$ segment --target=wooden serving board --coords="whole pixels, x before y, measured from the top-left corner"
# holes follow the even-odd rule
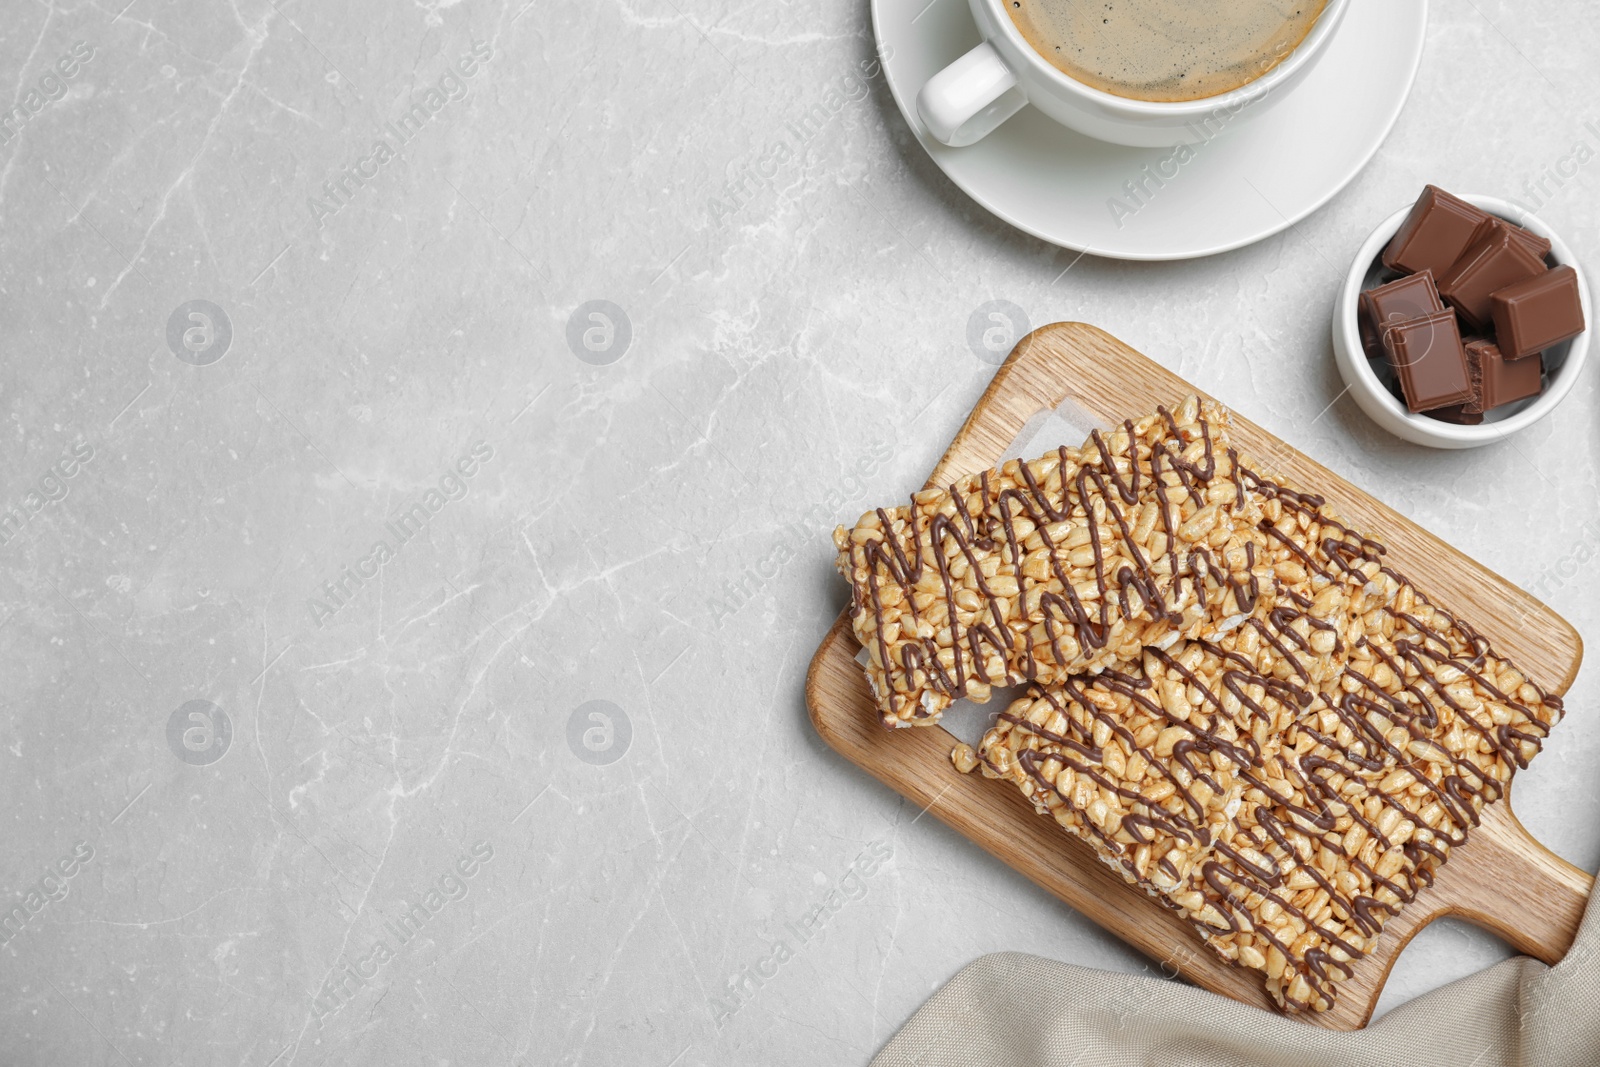
[[[1272,1010],[1260,973],[1230,965],[1205,945],[1191,926],[1100,863],[1086,846],[1037,814],[1011,783],[956,773],[948,757],[956,739],[941,727],[889,730],[879,724],[846,615],[842,613],[816,652],[807,677],[807,699],[814,727],[831,747],[1087,916],[1206,989]],[[1573,941],[1593,880],[1543,847],[1516,820],[1508,797],[1490,807],[1466,846],[1453,850],[1435,883],[1388,923],[1372,953],[1357,963],[1333,1010],[1306,1018],[1331,1029],[1358,1029],[1368,1022],[1388,974],[1401,950],[1420,929],[1439,916],[1455,915],[1498,934],[1520,951],[1552,964],[1561,959]],[[1231,436],[1241,449],[1326,497],[1338,514],[1388,544],[1392,563],[1432,598],[1469,621],[1550,693],[1564,693],[1574,680],[1582,655],[1582,640],[1571,625],[1538,600],[1236,413]],[[1036,330],[1018,345],[994,378],[926,484],[933,487],[992,466],[1031,416],[1068,398],[1109,425],[1201,391],[1099,329],[1080,323],[1059,323]]]

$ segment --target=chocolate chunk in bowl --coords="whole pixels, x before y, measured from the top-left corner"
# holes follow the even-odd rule
[[[1497,291],[1545,273],[1548,266],[1513,235],[1513,227],[1496,219],[1438,281],[1442,298],[1458,312],[1465,326],[1482,332],[1492,328],[1491,298]]]
[[[1440,311],[1416,318],[1388,328],[1383,333],[1384,346],[1399,377],[1408,407],[1414,413],[1469,402],[1475,397],[1454,312]]]
[[[1585,327],[1579,279],[1572,267],[1559,267],[1496,292],[1491,297],[1491,313],[1502,351],[1507,359],[1521,360],[1578,335]]]
[[[1465,346],[1475,399],[1463,405],[1463,413],[1480,415],[1500,406],[1538,395],[1543,389],[1542,357],[1537,353],[1530,357],[1518,360],[1508,359],[1493,340],[1476,339]]]
[[[1445,310],[1431,269],[1425,269],[1419,273],[1405,276],[1362,293],[1360,309],[1365,323],[1381,341],[1381,334],[1386,328],[1400,324],[1411,319]]]
[[[1408,274],[1430,269],[1437,277],[1449,268],[1471,243],[1479,227],[1489,216],[1483,210],[1433,185],[1428,185],[1411,209],[1398,231],[1384,249],[1381,262],[1390,270]]]
[[[1551,251],[1552,246],[1549,239],[1535,234],[1521,226],[1510,224],[1512,239],[1542,262]],[[1499,224],[1508,224],[1508,220],[1504,220],[1485,214],[1485,218],[1473,236],[1473,243],[1484,238]]]

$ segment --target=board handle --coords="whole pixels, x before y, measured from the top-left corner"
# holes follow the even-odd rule
[[[1574,942],[1594,884],[1593,877],[1553,853],[1531,836],[1504,800],[1485,809],[1482,826],[1475,830],[1467,847],[1474,853],[1473,870],[1487,873],[1454,884],[1445,914],[1454,914],[1503,938],[1518,951],[1552,966],[1562,960]]]

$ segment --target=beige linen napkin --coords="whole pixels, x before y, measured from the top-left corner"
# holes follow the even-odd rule
[[[990,954],[967,966],[929,1000],[871,1063],[874,1067],[1295,1067],[1594,1067],[1600,1061],[1600,908],[1592,900],[1576,943],[1563,962],[1552,968],[1528,958],[1512,959],[1410,1001],[1358,1033],[1332,1032],[1175,982],[1087,969],[1019,953]]]

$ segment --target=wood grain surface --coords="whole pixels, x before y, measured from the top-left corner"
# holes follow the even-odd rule
[[[846,616],[842,613],[818,649],[807,677],[807,700],[814,727],[831,747],[1084,914],[1204,988],[1271,1010],[1260,973],[1230,965],[1205,945],[1191,926],[1097,861],[1087,847],[1041,816],[1012,784],[954,772],[948,757],[956,739],[940,726],[888,731],[878,721]],[[1490,807],[1466,846],[1454,850],[1435,883],[1388,923],[1373,952],[1357,964],[1334,1009],[1305,1019],[1335,1029],[1359,1029],[1369,1020],[1390,969],[1407,942],[1435,917],[1455,915],[1497,933],[1520,951],[1554,964],[1570,947],[1592,884],[1590,876],[1546,850],[1516,821],[1508,798]],[[1391,563],[1434,600],[1468,620],[1547,691],[1564,694],[1577,674],[1583,642],[1571,625],[1541,602],[1234,412],[1234,444],[1273,469],[1323,495],[1344,519],[1389,545]],[[963,475],[992,467],[1031,416],[1068,398],[1109,424],[1202,391],[1095,327],[1078,322],[1041,327],[1018,344],[964,424],[926,484],[944,486]],[[1562,742],[1558,725],[1549,744]]]

